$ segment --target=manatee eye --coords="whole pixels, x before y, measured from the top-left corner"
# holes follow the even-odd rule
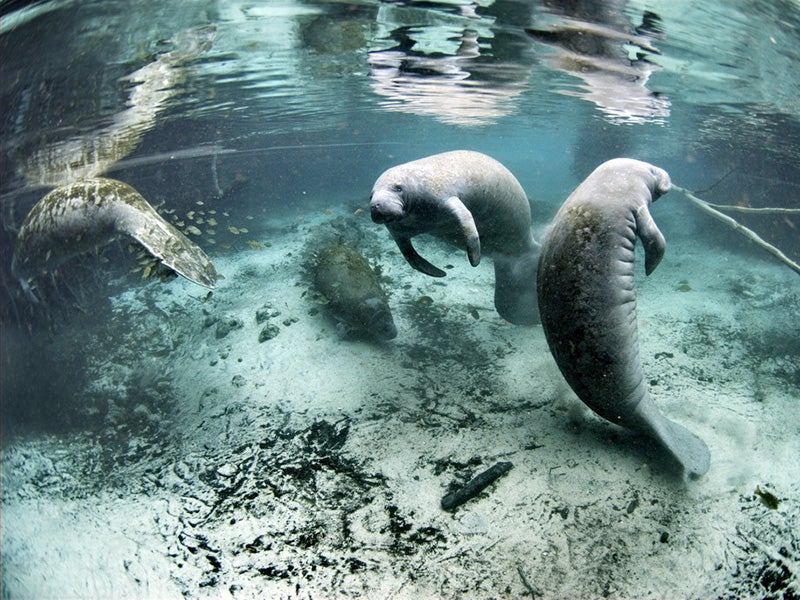
[[[391,187],[392,191],[399,194],[400,193],[402,193],[403,189],[401,185],[399,184],[393,184]]]

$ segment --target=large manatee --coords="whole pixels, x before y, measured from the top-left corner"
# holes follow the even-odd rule
[[[665,241],[649,211],[649,205],[670,189],[670,178],[666,172],[645,162],[629,159],[615,159],[602,164],[572,193],[557,213],[544,239],[538,272],[538,297],[543,328],[550,349],[564,377],[580,399],[596,413],[610,422],[635,430],[654,439],[679,461],[690,475],[699,476],[709,470],[710,454],[704,442],[685,428],[662,415],[651,400],[640,361],[637,333],[636,298],[634,283],[634,250],[637,237],[642,241],[645,252],[645,271],[649,276],[659,263],[665,250]]]
[[[31,279],[50,272],[74,256],[107,245],[123,234],[139,243],[156,259],[165,266],[193,282],[205,287],[214,288],[218,277],[216,270],[203,250],[160,216],[152,206],[130,185],[109,178],[93,178],[60,187],[50,192],[31,209],[23,222],[15,246],[12,269],[25,288]]]

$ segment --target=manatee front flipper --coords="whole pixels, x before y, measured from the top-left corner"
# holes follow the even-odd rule
[[[443,203],[443,207],[455,217],[458,222],[464,237],[469,260],[472,266],[476,266],[480,263],[481,253],[479,234],[476,227],[472,214],[458,197],[453,196],[446,199]]]
[[[405,236],[395,235],[393,232],[393,236],[402,254],[411,266],[417,270],[430,276],[437,277],[444,277],[446,272],[438,268],[419,255],[413,247],[409,238]]]
[[[708,471],[710,464],[710,453],[706,444],[698,437],[682,426],[670,420],[660,413],[649,397],[645,397],[636,408],[634,416],[636,420],[634,428],[651,437],[662,445],[684,468],[691,477],[698,477],[703,475]]]
[[[636,221],[636,231],[638,236],[642,242],[645,252],[645,272],[648,276],[653,272],[660,262],[664,254],[666,245],[665,238],[658,228],[649,211],[647,205],[643,205],[636,213],[635,217]]]

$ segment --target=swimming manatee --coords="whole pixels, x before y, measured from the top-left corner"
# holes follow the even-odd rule
[[[353,249],[339,244],[333,244],[316,251],[310,269],[313,284],[317,291],[327,299],[329,309],[332,315],[343,327],[346,333],[349,330],[363,333],[378,340],[390,340],[396,337],[397,331],[387,299],[377,274],[364,257]]]
[[[622,158],[604,162],[570,195],[556,215],[544,239],[538,273],[538,296],[543,329],[549,348],[568,384],[585,404],[604,419],[650,437],[679,462],[690,476],[703,475],[709,469],[710,453],[705,443],[683,426],[669,419],[658,410],[650,397],[640,358],[637,332],[636,293],[634,285],[634,249],[638,238],[644,246],[646,275],[652,273],[664,255],[665,241],[650,213],[650,204],[670,190],[670,177],[664,170],[641,161]]]
[[[201,248],[160,216],[156,210],[129,184],[107,178],[93,178],[73,183],[53,190],[33,206],[23,222],[16,242],[11,268],[25,289],[30,280],[52,271],[74,256],[106,246],[122,236],[140,244],[155,261],[199,285],[213,289],[216,285],[218,274],[209,258]]]
[[[425,232],[466,251],[471,265],[477,267],[483,254],[492,258],[495,270],[495,307],[499,315],[511,323],[522,325],[533,325],[539,322],[536,294],[536,269],[538,264],[539,246],[531,233],[531,209],[526,194],[513,174],[497,160],[478,152],[461,150],[436,154],[387,169],[375,182],[370,197],[370,209],[373,222],[385,225],[404,257],[413,268],[430,276],[442,277],[446,274],[417,253],[411,239]]]

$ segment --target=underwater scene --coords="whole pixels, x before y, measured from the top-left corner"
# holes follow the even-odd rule
[[[194,598],[403,599],[797,599],[800,595],[800,8],[799,0],[358,0],[49,1],[0,3],[2,122],[0,269],[1,599]]]

